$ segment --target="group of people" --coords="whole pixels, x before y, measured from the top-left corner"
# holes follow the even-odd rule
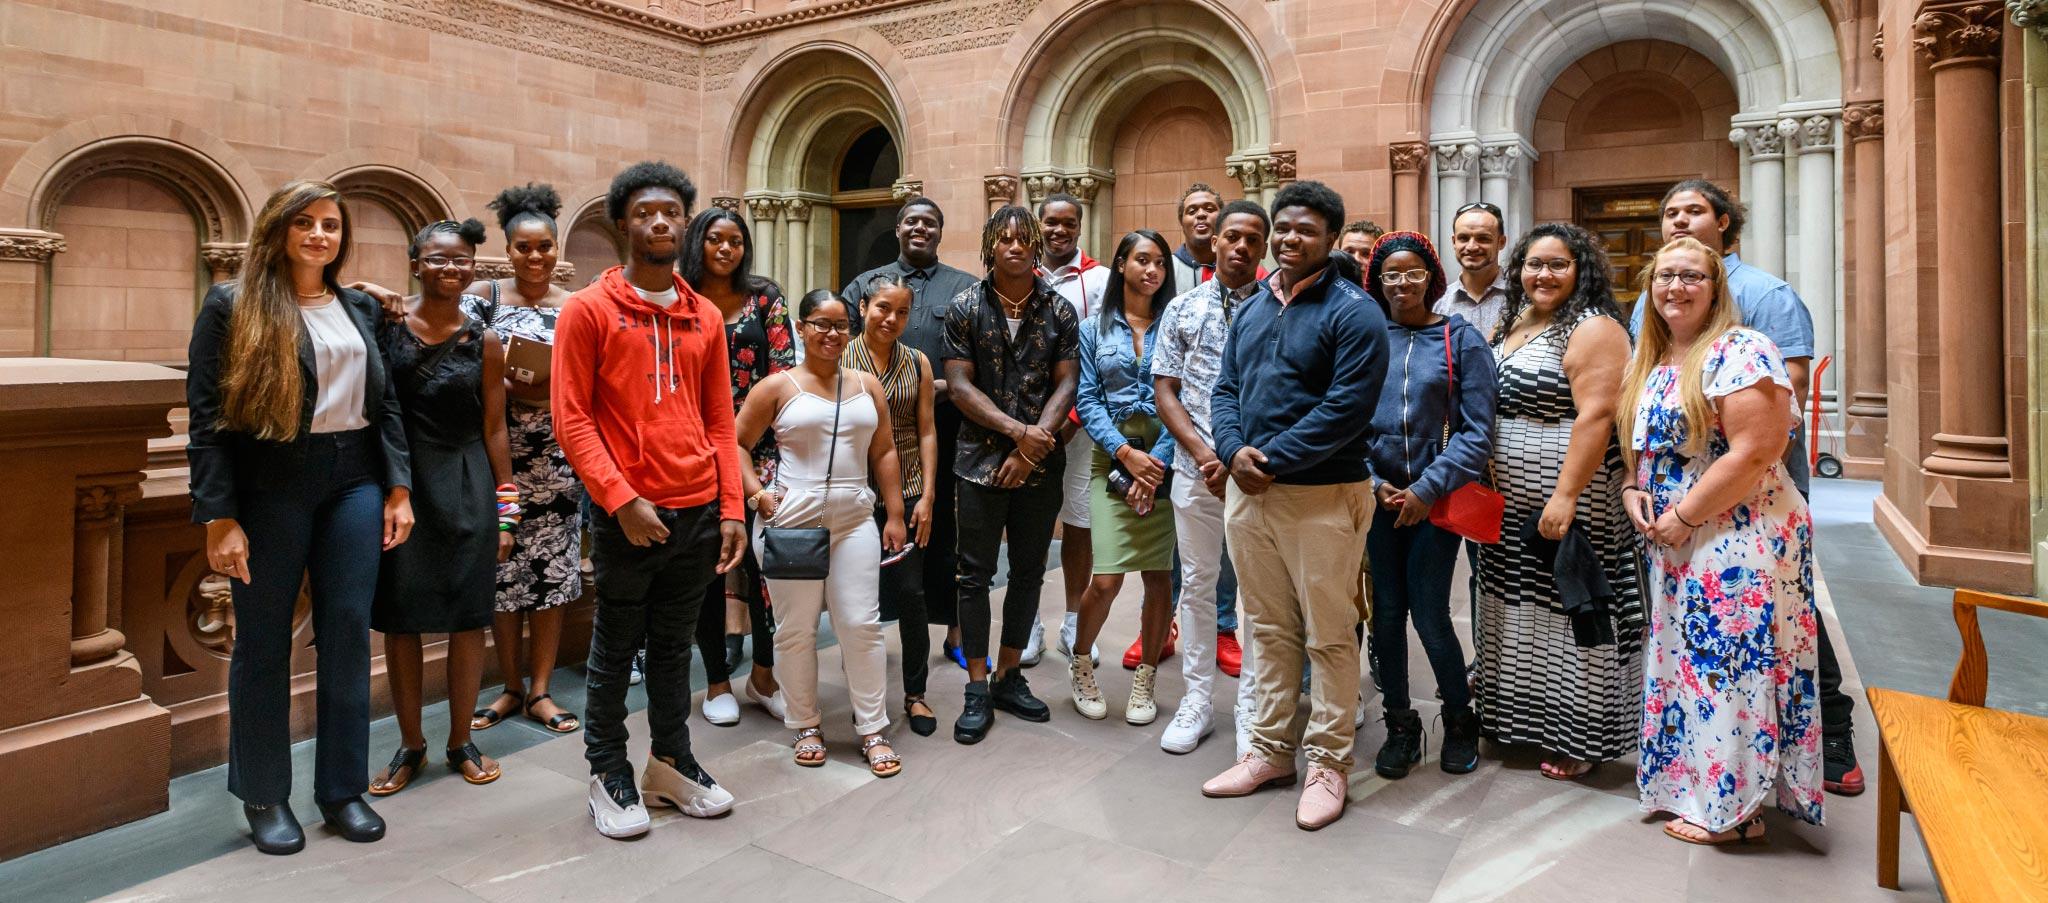
[[[1735,256],[1743,209],[1711,182],[1679,182],[1662,201],[1664,244],[1626,323],[1599,240],[1574,224],[1542,223],[1507,248],[1503,212],[1483,202],[1457,211],[1451,277],[1429,236],[1346,220],[1343,198],[1319,181],[1284,185],[1268,207],[1193,184],[1179,201],[1181,242],[1138,228],[1098,262],[1079,247],[1084,206],[1066,194],[996,210],[979,230],[980,277],[938,261],[946,216],[930,198],[912,197],[897,212],[898,259],[795,301],[751,269],[757,252],[745,220],[717,206],[694,214],[696,187],[674,166],[646,161],[617,174],[605,201],[626,258],[573,294],[555,285],[560,200],[547,185],[511,187],[493,201],[513,275],[476,281],[479,221],[430,223],[410,243],[415,296],[339,280],[351,239],[347,202],[324,182],[287,183],[263,206],[240,279],[211,289],[194,328],[188,386],[193,507],[213,567],[231,578],[238,627],[230,677],[230,782],[263,852],[297,852],[305,836],[289,805],[290,620],[305,575],[319,652],[316,796],[324,821],[349,840],[378,840],[384,824],[363,798],[401,792],[424,768],[422,636],[447,633],[448,767],[475,785],[502,774],[472,735],[520,715],[554,732],[584,731],[594,827],[611,838],[649,831],[649,805],[711,818],[735,803],[690,751],[691,650],[704,659],[706,722],[737,724],[743,696],[793,731],[793,763],[816,768],[830,756],[818,696],[819,620],[832,620],[863,764],[883,779],[906,767],[891,741],[885,620],[901,632],[901,714],[919,737],[939,730],[929,667],[948,658],[967,673],[952,738],[978,744],[1002,715],[1042,723],[1054,715],[1025,677],[1046,652],[1038,611],[1056,534],[1067,599],[1056,645],[1078,715],[1106,719],[1097,642],[1128,574],[1143,588],[1124,720],[1149,726],[1169,707],[1161,749],[1189,754],[1215,730],[1217,671],[1236,677],[1235,763],[1200,789],[1227,798],[1302,781],[1296,824],[1313,831],[1342,817],[1371,673],[1387,729],[1373,769],[1398,780],[1423,760],[1428,730],[1410,695],[1408,630],[1418,635],[1441,703],[1440,768],[1455,775],[1476,769],[1482,741],[1541,749],[1543,776],[1567,782],[1635,751],[1641,800],[1677,839],[1710,845],[1761,838],[1764,803],[1818,824],[1824,791],[1861,792],[1839,672],[1814,603],[1804,446],[1796,409],[1812,354],[1810,316],[1785,284]],[[564,605],[581,595],[585,532],[596,601],[581,717],[548,693]],[[369,774],[369,630],[382,632],[402,744],[382,771]],[[645,674],[651,752],[637,772],[627,754],[626,691]],[[1455,634],[1450,599],[1460,552],[1471,563],[1472,655]],[[489,627],[506,685],[486,706],[462,714],[479,693]],[[1179,647],[1184,688],[1178,701],[1159,699],[1158,668]],[[1004,574],[999,635],[991,636],[997,574]]]

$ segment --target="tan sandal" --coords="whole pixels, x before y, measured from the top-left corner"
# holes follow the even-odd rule
[[[1592,773],[1597,763],[1586,762],[1568,757],[1561,756],[1545,760],[1538,769],[1544,777],[1554,780],[1566,782],[1574,782]]]
[[[862,755],[869,765],[873,774],[879,778],[892,777],[902,771],[902,759],[882,735],[877,734],[867,738],[862,744]],[[878,746],[890,750],[886,752],[874,752]]]
[[[1758,814],[1726,831],[1712,832],[1681,818],[1674,818],[1664,824],[1663,831],[1669,836],[1690,844],[1709,846],[1732,845],[1746,845],[1750,843],[1767,843],[1762,816]],[[1679,825],[1686,825],[1700,830],[1705,837],[1690,836],[1675,829]]]
[[[797,765],[805,767],[821,767],[825,764],[827,750],[821,739],[821,730],[815,727],[802,729],[796,734],[794,750],[794,760]],[[816,758],[805,758],[814,754]]]

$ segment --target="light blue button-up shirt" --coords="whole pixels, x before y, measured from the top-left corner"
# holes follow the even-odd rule
[[[1080,377],[1076,407],[1084,429],[1105,454],[1112,456],[1128,442],[1118,426],[1135,414],[1156,418],[1151,362],[1158,330],[1157,323],[1143,335],[1143,359],[1138,357],[1131,327],[1120,311],[1111,317],[1105,330],[1101,316],[1090,317],[1081,324],[1079,353]],[[1147,452],[1170,466],[1174,442],[1171,435],[1162,429],[1159,440]]]

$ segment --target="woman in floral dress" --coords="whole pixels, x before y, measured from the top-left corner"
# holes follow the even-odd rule
[[[1740,326],[1740,314],[1728,292],[1722,258],[1691,238],[1668,243],[1656,257],[1643,333],[1624,380],[1619,431],[1635,460],[1635,483],[1624,490],[1629,517],[1647,539],[1651,609],[1638,780],[1641,807],[1676,815],[1663,829],[1677,839],[1698,844],[1745,842],[1763,837],[1761,810],[1766,801],[1809,824],[1822,822],[1822,766],[1817,677],[1817,614],[1811,602],[1811,522],[1805,501],[1788,480],[1779,462],[1797,416],[1781,354],[1768,337]]]
[[[731,211],[713,206],[694,217],[684,237],[679,264],[684,281],[719,307],[725,318],[734,409],[736,413],[754,386],[772,374],[794,367],[797,353],[787,303],[775,283],[752,275],[752,236],[743,219]],[[696,641],[708,677],[702,713],[713,724],[728,726],[738,723],[741,711],[731,683],[731,672],[738,667],[739,632],[729,631],[728,598],[744,603],[753,638],[753,660],[745,695],[781,721],[784,715],[783,699],[773,673],[772,620],[765,588],[751,547],[741,567],[717,578],[707,590],[700,612]],[[752,461],[763,484],[773,482],[778,455],[772,431],[753,447]]]

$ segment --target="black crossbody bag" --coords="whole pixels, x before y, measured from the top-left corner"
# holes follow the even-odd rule
[[[824,580],[829,574],[830,530],[824,526],[824,507],[822,504],[816,524],[806,527],[764,527],[760,560],[761,573],[764,577],[785,580]],[[837,439],[843,388],[843,370],[835,379],[834,417],[829,442],[827,477],[823,490],[828,500],[836,454]]]

